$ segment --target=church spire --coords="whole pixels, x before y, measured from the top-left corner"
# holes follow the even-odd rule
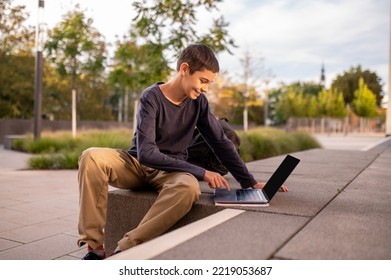
[[[325,69],[323,61],[322,63],[321,72],[320,81],[320,85],[324,87],[325,87]]]

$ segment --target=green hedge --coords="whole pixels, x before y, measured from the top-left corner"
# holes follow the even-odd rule
[[[287,133],[282,130],[271,128],[260,128],[258,129],[254,129],[247,132],[238,132],[239,136],[241,139],[240,154],[244,161],[247,162],[294,152],[304,150],[316,148],[320,148],[321,146],[317,140],[310,134],[303,132],[297,132]]]
[[[91,131],[79,133],[77,138],[72,138],[71,134],[66,132],[43,134],[41,139],[34,141],[31,137],[14,141],[12,149],[22,151],[36,155],[31,158],[28,163],[30,168],[35,169],[77,169],[78,163],[78,159],[83,150],[90,147],[107,147],[125,149],[129,148],[132,136],[131,130],[113,130],[111,131]],[[248,162],[256,160],[313,148],[319,148],[320,144],[309,134],[302,132],[287,133],[282,130],[271,128],[259,128],[246,132],[239,131],[238,134],[241,139],[240,154],[244,161]]]
[[[78,159],[82,152],[84,150],[90,147],[106,147],[128,149],[132,138],[132,131],[123,129],[107,131],[93,130],[79,133],[77,137],[73,138],[70,132],[46,133],[42,135],[41,139],[34,141],[31,136],[24,139],[15,140],[12,147],[13,149],[37,155],[30,158],[28,164],[31,169],[77,169],[78,165]]]

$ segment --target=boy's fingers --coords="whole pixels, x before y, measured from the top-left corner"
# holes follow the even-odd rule
[[[222,177],[223,183],[223,184],[226,188],[229,192],[230,191],[230,187],[228,183],[225,178]]]

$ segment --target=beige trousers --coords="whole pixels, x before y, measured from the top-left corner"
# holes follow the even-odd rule
[[[106,222],[108,191],[108,185],[123,189],[138,190],[153,188],[158,192],[158,197],[150,209],[137,227],[125,234],[118,244],[122,251],[154,238],[165,232],[190,210],[194,202],[198,200],[200,193],[198,180],[191,173],[177,172],[167,172],[158,170],[141,165],[136,158],[121,150],[108,148],[89,148],[83,152],[79,159],[79,170],[78,175],[80,196],[79,200],[80,208],[78,229],[79,233],[78,246],[88,243],[93,249],[104,244],[104,229]]]

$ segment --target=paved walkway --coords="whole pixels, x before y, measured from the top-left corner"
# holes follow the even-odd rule
[[[77,235],[78,203],[77,172],[73,170],[57,171],[39,171],[25,170],[29,155],[22,153],[5,150],[1,146],[0,151],[0,259],[80,259],[81,253],[76,245]]]
[[[255,258],[292,259],[316,259],[320,258],[343,259],[391,259],[391,184],[391,140],[387,141],[366,152],[360,150],[365,149],[383,139],[374,139],[370,144],[361,145],[348,144],[349,147],[356,146],[355,151],[319,149],[297,153],[302,160],[296,173],[289,178],[290,193],[277,195],[273,205],[260,211],[242,211],[234,218],[185,242],[164,251],[153,257],[159,259],[193,259],[252,258],[253,254],[247,254],[246,250],[254,251],[254,246],[261,246]],[[85,253],[85,249],[79,249],[76,245],[77,236],[78,202],[77,172],[73,170],[57,171],[38,171],[26,170],[27,154],[5,150],[0,146],[0,260],[15,259],[80,259]],[[211,236],[230,236],[221,241],[228,241],[243,234],[237,231],[237,227],[264,240],[268,235],[273,238],[264,244],[254,243],[246,243],[247,249],[240,251],[236,246],[232,246],[228,253],[220,251],[207,242]],[[259,177],[269,176],[280,158],[273,158],[249,164],[250,169],[258,170],[261,165],[264,173],[255,174]],[[260,226],[255,221],[268,224],[269,228]],[[190,257],[189,250],[193,253]]]
[[[324,134],[320,134],[314,135],[317,139],[325,149],[344,150],[355,150],[366,151],[386,140],[387,138],[384,137],[384,134],[376,133],[368,134],[363,135],[357,134],[351,134],[347,135],[339,134],[334,134],[330,135]]]

